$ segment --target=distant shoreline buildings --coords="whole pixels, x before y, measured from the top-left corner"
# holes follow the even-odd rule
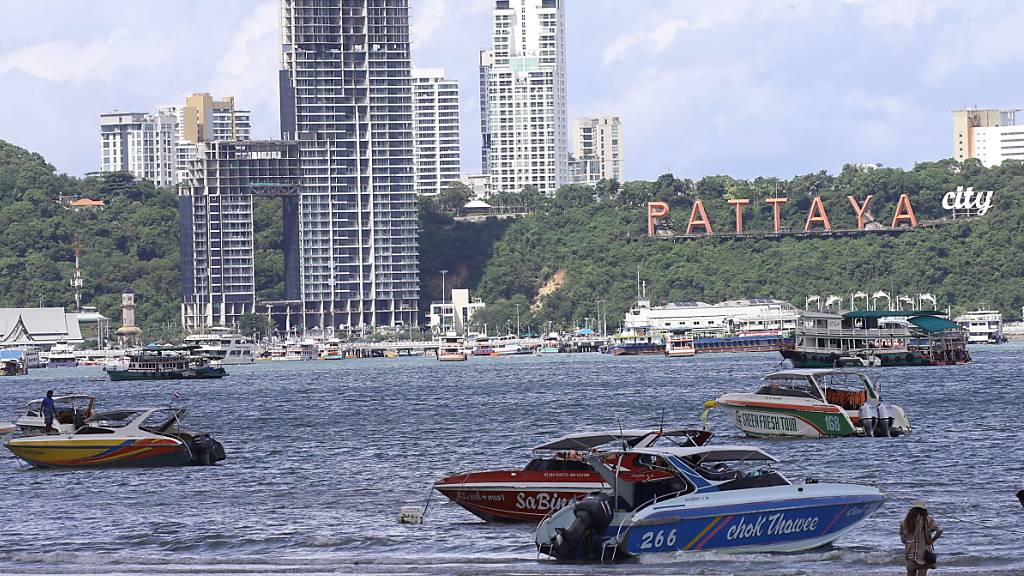
[[[997,166],[1007,159],[1024,160],[1024,125],[1016,125],[1016,114],[1019,110],[973,109],[954,110],[953,115],[954,132],[953,137],[954,160],[962,162],[969,158],[976,158],[986,167]]]
[[[623,182],[622,137],[621,122],[617,116],[602,116],[604,117],[581,118],[574,119],[572,125],[572,153],[570,157],[570,165],[573,183],[595,185],[602,179]]]
[[[446,184],[461,179],[460,117],[459,86],[457,81],[445,78],[444,68],[433,69],[413,69],[413,141],[415,160],[415,181],[416,193],[420,195],[437,195]]]

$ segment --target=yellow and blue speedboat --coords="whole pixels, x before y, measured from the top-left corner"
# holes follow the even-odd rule
[[[16,456],[35,467],[148,467],[191,465],[209,465],[224,459],[225,455],[222,445],[207,434],[193,432],[180,427],[180,422],[187,412],[185,408],[164,407],[104,412],[94,415],[70,433],[34,433],[12,438],[3,444]]]

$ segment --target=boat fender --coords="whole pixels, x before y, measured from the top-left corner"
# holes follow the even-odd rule
[[[569,560],[583,557],[588,558],[596,558],[600,554],[597,536],[605,532],[614,517],[609,495],[603,494],[590,494],[574,505],[575,519],[568,529],[562,528],[557,528],[552,548],[551,555],[560,560]]]
[[[891,405],[887,404],[878,404],[878,420],[875,432],[875,436],[886,437],[894,435],[892,430],[894,421],[894,414]]]
[[[873,436],[877,425],[878,415],[878,410],[876,405],[870,402],[864,402],[859,409],[860,424],[863,428],[866,435]]]

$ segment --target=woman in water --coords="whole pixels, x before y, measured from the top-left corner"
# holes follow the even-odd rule
[[[900,527],[901,539],[905,546],[908,576],[926,576],[928,569],[935,567],[935,558],[933,543],[942,535],[942,531],[934,519],[928,512],[924,503],[919,500],[913,503]]]

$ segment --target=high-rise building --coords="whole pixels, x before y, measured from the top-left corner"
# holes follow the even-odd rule
[[[489,50],[481,50],[479,56],[479,107],[481,126],[481,174],[485,175],[489,174],[490,150],[491,146],[490,141],[489,117],[490,113],[489,96],[490,67],[493,62],[493,53]]]
[[[283,330],[319,330],[324,333],[367,326],[417,324],[418,308],[417,214],[414,181],[412,83],[410,73],[408,0],[281,0],[282,66],[279,76],[282,141],[267,142],[264,149],[243,149],[240,142],[205,144],[191,163],[189,186],[182,193],[182,239],[189,238],[198,277],[184,287],[183,320],[187,328],[236,322],[246,307],[223,308],[232,300],[255,302],[246,276],[254,248],[251,232],[253,196],[284,196],[284,300],[254,303],[260,312],[269,312]],[[203,230],[230,232],[232,255],[223,253],[225,245],[209,244],[211,258],[240,258],[230,275],[243,281],[198,282],[199,270],[216,271],[217,264],[199,264]],[[292,160],[297,159],[298,185],[290,185]],[[214,172],[222,179],[217,189],[209,184]]]
[[[564,27],[564,0],[494,0],[492,46],[489,52],[490,63],[485,66],[485,56],[481,55],[481,72],[487,72],[487,122],[482,124],[485,147],[489,145],[487,167],[492,192],[518,192],[528,185],[551,194],[560,186],[569,182]]]
[[[979,154],[979,144],[983,143],[986,158],[981,160],[987,165],[993,165],[1002,162],[1001,154],[1004,149],[1011,154],[1017,153],[1017,158],[1021,157],[1016,146],[1021,144],[1014,142],[1024,127],[1015,127],[1015,110],[975,109],[965,109],[953,111],[953,158],[961,162],[969,158],[982,158]],[[1004,131],[1006,135],[1006,147],[1002,145]]]
[[[413,137],[415,164],[415,189],[417,194],[433,195],[439,193],[446,184],[459,179],[461,174],[459,106],[459,89],[457,81],[444,78],[444,69],[414,69],[412,73],[413,83]]]
[[[573,181],[592,185],[603,179],[623,181],[622,138],[621,122],[617,116],[584,118],[574,119],[572,125],[572,167]]]
[[[153,113],[103,113],[100,118],[101,146],[101,172],[129,171],[137,178],[153,181],[157,186],[175,186],[185,178],[188,161],[196,156],[196,143],[219,140],[248,140],[250,136],[250,111],[235,109],[233,96],[220,101],[213,100],[208,93],[187,96],[185,106],[161,106]]]
[[[149,180],[158,186],[172,186],[177,184],[177,176],[175,168],[175,147],[176,119],[173,112],[162,108],[153,113],[109,113],[100,115],[100,172],[126,171],[139,179]]]

